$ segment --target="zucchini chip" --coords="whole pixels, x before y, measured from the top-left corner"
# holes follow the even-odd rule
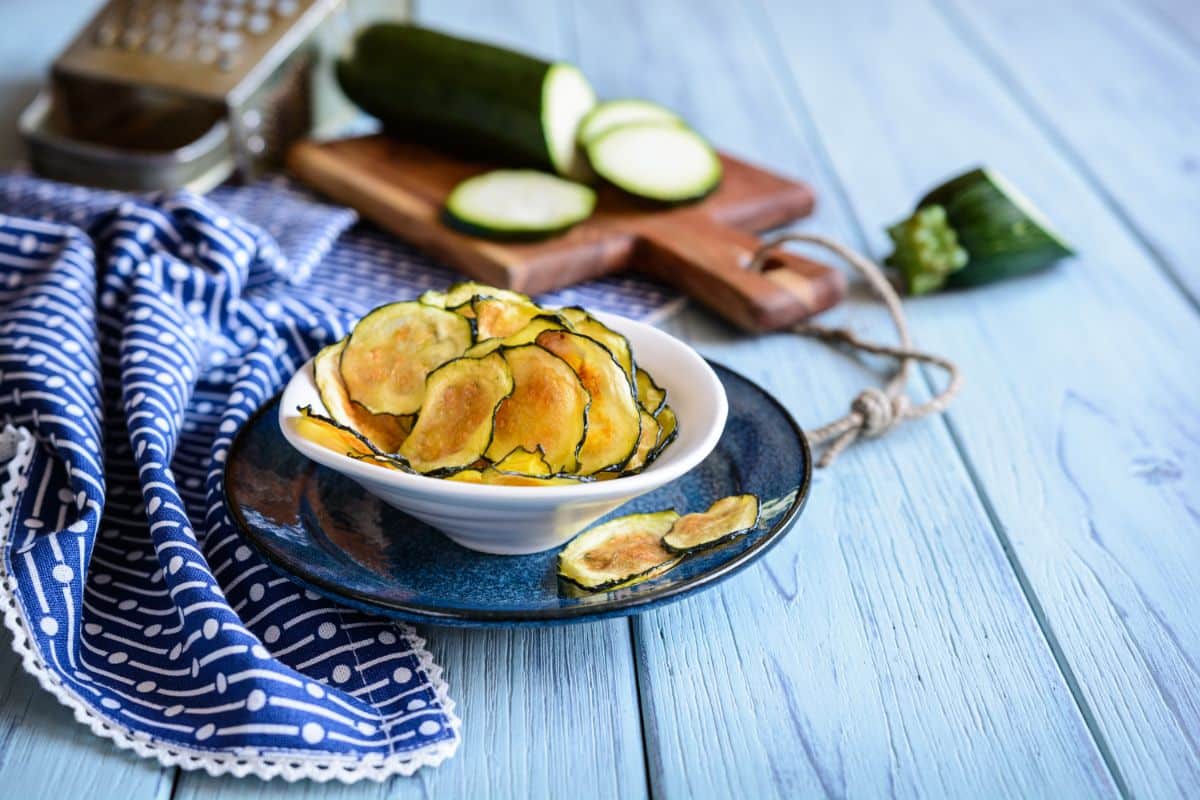
[[[578,474],[589,475],[604,470],[619,471],[635,453],[640,436],[641,419],[631,383],[612,355],[602,344],[584,335],[563,331],[548,330],[542,333],[536,339],[537,344],[564,360],[575,372],[592,399],[587,414],[586,432],[578,452]]]
[[[411,430],[413,422],[412,416],[399,416],[388,414],[374,414],[350,400],[340,373],[339,363],[347,338],[327,346],[320,351],[313,361],[313,377],[320,399],[332,420],[359,433],[381,451],[392,453],[396,452]]]
[[[445,309],[446,305],[445,302],[446,296],[445,292],[429,289],[424,292],[418,297],[417,302],[436,308]]]
[[[673,509],[651,513],[631,514],[614,519],[584,532],[568,543],[558,556],[558,576],[587,591],[602,591],[635,584],[659,575],[674,566],[682,557],[665,549],[661,540],[680,517]]]
[[[297,430],[303,437],[335,452],[354,457],[373,457],[379,453],[372,444],[355,431],[328,418],[314,413],[310,406],[297,408],[301,415],[296,421]]]
[[[704,512],[689,514],[678,518],[668,532],[663,536],[662,543],[672,553],[684,554],[713,547],[737,537],[755,528],[759,518],[759,500],[752,493],[723,497],[716,501]]]
[[[404,415],[417,412],[422,407],[427,375],[441,365],[462,355],[472,341],[471,323],[462,316],[414,301],[384,305],[369,313],[356,325],[341,353],[340,372],[349,397],[373,413]]]
[[[545,459],[540,449],[532,452],[522,447],[518,447],[494,464],[495,470],[503,472],[533,477],[548,477],[554,472]]]
[[[511,336],[526,327],[530,321],[544,313],[540,307],[527,300],[516,301],[504,298],[476,296],[470,304],[476,324],[476,337],[478,341]]]
[[[641,421],[641,432],[636,451],[624,468],[623,475],[638,472],[645,468],[653,459],[661,429],[656,419],[646,409],[640,409]]]
[[[511,486],[553,486],[576,485],[586,481],[582,478],[567,476],[536,476],[502,472],[494,468],[486,468],[481,470],[472,469],[459,471],[447,477],[447,480],[470,483]]]
[[[502,402],[497,410],[493,440],[485,455],[496,462],[518,448],[531,452],[541,451],[551,473],[574,472],[579,464],[578,455],[585,437],[591,396],[572,367],[563,359],[534,344],[499,350],[511,370],[514,387],[512,394]]]
[[[526,295],[510,290],[490,286],[472,281],[464,281],[455,284],[448,288],[443,296],[443,307],[452,310],[467,306],[476,297],[490,297],[504,299],[512,302],[532,304],[532,300]]]
[[[608,349],[631,381],[634,381],[635,369],[631,346],[626,338],[602,323],[585,310],[576,306],[559,309],[559,313],[569,324],[573,330],[599,342]]]
[[[636,381],[639,404],[652,415],[657,416],[666,401],[667,394],[666,390],[659,386],[648,372],[639,366],[636,370]]]
[[[556,315],[542,313],[532,319],[518,331],[503,338],[494,338],[481,341],[468,349],[464,355],[471,357],[481,357],[502,347],[513,347],[533,343],[541,332],[547,330],[569,330],[564,320]]]
[[[418,474],[402,459],[398,457],[386,454],[370,454],[368,455],[351,455],[351,457],[363,462],[389,469],[405,472],[411,474]]]
[[[415,424],[412,432],[398,452],[418,472],[427,473],[470,466],[480,459],[492,440],[495,414],[498,404],[513,391],[512,375],[506,362],[500,354],[492,354],[479,359],[459,358],[443,365],[429,374],[425,392],[426,403]]]
[[[678,433],[678,422],[674,410],[665,403],[656,418],[660,428],[658,440],[649,460],[657,458],[675,439]]]

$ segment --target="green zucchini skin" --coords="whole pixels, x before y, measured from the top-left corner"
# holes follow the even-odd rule
[[[940,204],[945,210],[947,220],[956,233],[960,245],[969,255],[966,266],[947,275],[945,286],[963,288],[985,284],[1038,271],[1074,254],[1072,249],[1054,233],[1038,211],[1010,184],[998,174],[978,167],[934,189],[918,202],[918,208]]]
[[[358,35],[352,54],[337,64],[337,79],[348,97],[367,112],[380,119],[389,132],[475,157],[564,171],[564,165],[556,163],[546,127],[545,87],[557,68],[574,68],[495,46],[459,38],[413,25],[385,23],[369,26]]]

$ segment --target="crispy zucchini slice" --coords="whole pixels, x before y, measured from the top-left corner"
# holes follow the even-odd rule
[[[636,370],[636,381],[639,404],[652,415],[656,416],[662,408],[666,401],[667,393],[665,389],[659,386],[648,372],[639,366]]]
[[[430,289],[424,292],[418,297],[417,302],[437,308],[445,309],[445,305],[446,293],[438,290]]]
[[[399,454],[418,472],[427,473],[470,466],[480,459],[492,440],[495,413],[498,406],[513,390],[512,375],[506,362],[500,354],[491,354],[480,359],[458,358],[443,365],[429,374],[425,394],[426,402],[409,436],[399,450]]]
[[[499,288],[472,281],[462,281],[454,284],[445,291],[443,302],[443,307],[447,309],[456,309],[469,305],[475,297],[488,297],[499,298],[515,302],[533,303],[527,295],[515,291]]]
[[[641,416],[641,433],[636,451],[624,468],[623,474],[629,474],[641,471],[652,461],[661,429],[656,419],[646,409],[638,409]]]
[[[380,453],[379,454],[357,455],[350,455],[357,460],[385,468],[412,474],[419,474],[409,466],[405,460],[397,456]]]
[[[592,399],[587,414],[586,430],[578,452],[578,474],[590,475],[603,470],[619,471],[635,453],[640,436],[641,419],[631,383],[610,352],[599,342],[581,334],[549,329],[538,336],[535,343],[566,361],[575,372]]]
[[[533,343],[541,332],[545,330],[569,330],[564,320],[556,315],[543,313],[528,322],[525,326],[515,333],[503,338],[494,338],[481,341],[468,349],[464,355],[471,357],[480,357],[503,347],[513,347]]]
[[[508,298],[476,296],[470,304],[476,324],[476,337],[478,341],[511,336],[525,328],[530,321],[544,313],[540,307],[527,300],[515,301]]]
[[[447,480],[462,482],[510,486],[555,486],[578,485],[587,479],[571,476],[542,476],[526,475],[504,472],[491,467],[480,470],[470,469],[456,472],[448,476]]]
[[[540,448],[532,452],[522,447],[518,447],[495,463],[494,467],[497,471],[533,477],[549,477],[554,471],[547,462]]]
[[[340,362],[341,375],[350,399],[361,404],[370,412],[403,415],[415,413],[421,408],[425,393],[426,378],[432,370],[463,354],[472,341],[471,323],[462,316],[414,301],[383,305],[364,317],[355,327],[342,351]]]
[[[395,453],[412,429],[413,417],[387,414],[373,414],[361,406],[351,401],[343,383],[339,366],[341,355],[347,339],[325,346],[313,360],[313,377],[320,399],[332,420],[359,433],[380,450],[389,453]]]
[[[649,460],[657,458],[675,439],[678,434],[678,422],[675,413],[669,404],[665,404],[655,419],[660,427],[660,432],[654,449]]]
[[[297,408],[301,415],[296,421],[297,430],[305,438],[338,453],[355,457],[374,456],[379,452],[360,434],[350,428],[340,424],[331,419],[315,413],[309,405]]]
[[[662,543],[670,552],[684,554],[710,548],[735,538],[755,528],[759,518],[759,500],[752,493],[723,497],[716,501],[704,512],[690,514],[680,517],[663,537]]]
[[[635,369],[631,346],[626,338],[602,323],[581,307],[574,306],[559,309],[559,313],[570,325],[573,330],[594,339],[604,345],[613,355],[631,381],[634,381]]]
[[[499,350],[511,370],[514,386],[512,394],[502,402],[497,410],[493,440],[485,455],[496,462],[518,448],[541,452],[551,472],[575,472],[579,463],[578,455],[585,437],[591,396],[570,364],[558,356],[534,344]]]
[[[676,564],[682,557],[665,549],[661,540],[680,517],[673,509],[651,513],[632,514],[616,518],[582,533],[565,546],[558,556],[558,576],[588,591],[602,591],[635,584],[661,574]]]

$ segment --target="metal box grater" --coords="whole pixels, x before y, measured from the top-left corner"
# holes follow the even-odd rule
[[[109,0],[52,65],[50,85],[23,114],[20,123],[35,170],[55,179],[134,190],[186,187],[203,192],[235,173],[250,179],[278,161],[288,145],[297,138],[351,117],[351,109],[333,84],[330,63],[358,26],[382,17],[406,19],[410,11],[409,3],[360,0]]]

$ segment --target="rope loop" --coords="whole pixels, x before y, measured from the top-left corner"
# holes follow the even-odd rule
[[[894,358],[900,363],[883,388],[867,387],[852,402],[848,414],[808,432],[814,446],[826,446],[816,464],[821,468],[829,466],[841,452],[862,436],[873,438],[883,436],[904,421],[944,412],[961,387],[962,379],[957,365],[949,359],[914,348],[899,296],[876,263],[846,246],[824,236],[802,233],[787,233],[765,240],[754,255],[750,270],[761,270],[770,251],[791,241],[812,244],[836,254],[859,273],[884,303],[897,331],[899,346],[864,341],[848,329],[827,327],[811,323],[803,323],[792,329],[797,334],[830,343],[840,343],[864,352]],[[923,362],[939,368],[947,374],[947,382],[942,391],[924,404],[914,405],[905,393],[909,369],[912,362]]]

